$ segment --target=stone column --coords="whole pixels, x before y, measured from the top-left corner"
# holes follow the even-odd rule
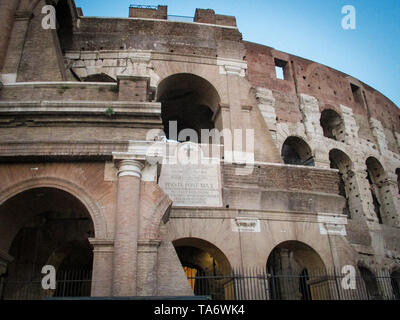
[[[112,276],[113,264],[114,240],[106,240],[98,239],[92,238],[94,239],[88,239],[93,247],[93,266],[92,279],[91,296],[100,297],[111,296],[112,290]]]
[[[137,282],[137,291],[138,295],[143,296],[157,296],[157,259],[158,249],[161,242],[160,240],[138,240],[138,259]]]
[[[242,122],[242,111],[240,90],[241,84],[241,78],[245,76],[245,71],[247,68],[247,64],[243,61],[228,59],[218,59],[217,63],[220,67],[220,74],[226,74],[227,95],[229,106],[229,120],[232,137],[232,150],[225,150],[225,159],[229,159],[235,162],[236,158],[241,160],[244,156],[242,154],[243,150],[237,142],[235,142],[234,131],[236,129],[243,129]],[[244,135],[242,135],[242,146],[244,146]],[[235,138],[240,140],[240,137]],[[227,128],[225,125],[224,123],[224,127]]]
[[[380,195],[380,199],[382,207],[381,208],[381,212],[384,224],[393,227],[400,228],[400,209],[398,199],[398,189],[397,178],[395,174],[387,173],[387,179],[379,184],[378,188]]]
[[[139,201],[140,195],[141,173],[144,166],[142,162],[136,160],[126,159],[121,160],[117,160],[118,174],[117,205],[115,226],[113,279],[112,292],[112,296],[136,296],[137,250],[138,231],[139,215]]]

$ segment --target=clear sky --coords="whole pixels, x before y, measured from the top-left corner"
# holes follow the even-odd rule
[[[350,75],[364,82],[382,93],[400,107],[400,0],[254,0],[144,0],[140,1],[128,0],[75,0],[77,6],[82,8],[85,16],[127,17],[129,4],[158,5],[168,5],[168,14],[174,15],[194,16],[195,8],[214,9],[217,14],[232,15],[236,17],[239,29],[242,33],[245,40],[270,46],[276,49],[321,63]],[[356,10],[356,30],[344,30],[340,24],[344,16],[340,11],[344,5],[353,5]]]

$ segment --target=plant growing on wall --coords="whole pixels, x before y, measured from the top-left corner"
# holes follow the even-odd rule
[[[110,107],[106,109],[105,114],[109,117],[113,117],[111,116],[115,115],[115,110],[111,107]]]

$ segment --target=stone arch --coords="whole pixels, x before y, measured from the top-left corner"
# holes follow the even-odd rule
[[[227,299],[225,288],[226,283],[227,285],[227,276],[231,275],[232,271],[231,265],[227,257],[220,249],[210,242],[199,238],[189,237],[191,238],[181,238],[174,241],[173,242],[176,252],[195,295],[209,295],[213,296],[213,299]]]
[[[389,202],[387,193],[391,194],[390,193],[389,187],[387,184],[387,175],[385,170],[382,164],[377,158],[373,157],[368,157],[366,161],[367,173],[367,178],[370,186],[370,190],[372,199],[372,206],[375,213],[380,224],[386,224],[390,221],[389,219],[390,217],[391,203]]]
[[[4,294],[5,299],[36,299],[48,294],[65,295],[63,294],[90,295],[90,279],[93,266],[93,253],[88,239],[94,236],[94,225],[88,209],[79,199],[70,193],[59,188],[49,187],[36,187],[28,188],[10,197],[6,201],[1,203],[0,210],[1,227],[2,231],[1,246],[2,250],[9,253],[14,259],[7,266],[6,284]],[[59,277],[63,271],[63,277],[70,280],[72,276],[77,280],[85,280],[85,290],[81,291],[77,286],[73,292],[69,291],[44,292],[36,281],[41,278],[41,268],[50,263],[55,267]],[[85,279],[81,278],[82,274],[85,269]],[[72,267],[76,275],[71,275]]]
[[[266,265],[269,274],[271,274],[269,281],[270,298],[274,300],[278,299],[305,300],[329,298],[329,284],[325,281],[321,281],[320,276],[326,274],[326,267],[320,255],[310,246],[301,241],[293,240],[288,240],[280,243],[273,248],[268,257]]]
[[[116,80],[111,76],[103,72],[99,73],[88,74],[86,77],[81,78],[81,81],[86,82],[98,82],[113,83],[117,83],[117,80]]]
[[[392,293],[395,298],[395,299],[400,300],[400,265],[395,265],[391,268],[390,269],[390,276],[392,291]]]
[[[42,188],[44,187],[60,189],[70,194],[76,198],[85,206],[89,213],[94,225],[96,239],[107,239],[107,222],[102,208],[87,194],[83,188],[71,182],[59,178],[49,177],[41,177],[39,178],[34,178],[23,181],[8,187],[1,191],[0,200],[0,205],[1,205],[14,196],[24,191],[35,188]]]
[[[206,129],[211,130],[215,128],[216,119],[214,117],[218,111],[221,99],[215,87],[206,79],[190,73],[179,73],[170,76],[164,79],[159,83],[157,91],[157,101],[162,103],[162,118],[165,132],[168,138],[176,140],[181,140],[186,137],[179,137],[179,133],[186,129],[194,130],[199,138],[201,137],[201,129]],[[174,136],[170,137],[170,121],[177,121],[178,136]],[[192,141],[198,143],[199,139]]]
[[[285,164],[301,165],[310,166],[314,166],[315,163],[312,151],[310,147],[305,140],[296,136],[289,136],[283,143],[281,151],[281,155]]]
[[[161,188],[157,184],[153,183],[142,183],[141,199],[141,218],[140,223],[139,238],[142,240],[146,239],[151,240],[158,239],[160,230],[160,224],[168,222],[170,210],[172,205],[172,201],[167,194],[165,194]]]
[[[345,142],[345,131],[344,122],[342,118],[335,110],[331,109],[326,109],[321,112],[320,122],[321,128],[322,126],[324,136],[331,139],[343,142]]]
[[[208,253],[215,258],[219,265],[220,271],[224,274],[230,274],[232,268],[230,263],[228,259],[221,249],[220,249],[209,241],[203,239],[191,237],[181,238],[173,241],[174,248],[185,247],[191,247]]]
[[[375,275],[373,271],[364,264],[360,263],[357,265],[360,276],[364,283],[366,292],[369,298],[376,299],[381,299],[381,295],[379,290],[379,286]]]
[[[332,149],[329,153],[330,167],[339,170],[339,195],[340,195],[346,198],[346,205],[343,210],[343,214],[347,215],[349,218],[353,216],[357,206],[354,202],[358,200],[357,199],[356,195],[359,194],[359,190],[357,190],[357,184],[354,171],[353,170],[353,164],[350,158],[347,154],[342,151],[338,149]]]
[[[275,259],[274,254],[279,250],[287,251],[293,255],[293,259],[297,260],[296,264],[301,264],[301,266],[307,268],[311,272],[316,271],[320,272],[322,271],[326,271],[326,267],[321,257],[314,248],[307,244],[301,241],[295,240],[288,240],[280,243],[273,248],[268,256],[267,265],[270,259]]]
[[[217,92],[221,102],[226,102],[225,99],[226,92],[224,92],[225,88],[221,83],[215,76],[214,72],[212,73],[205,69],[201,65],[185,64],[184,63],[179,65],[179,68],[171,66],[166,68],[159,69],[155,68],[157,72],[157,78],[154,83],[157,88],[159,88],[161,83],[167,79],[176,75],[183,74],[188,74],[206,80],[215,90]]]

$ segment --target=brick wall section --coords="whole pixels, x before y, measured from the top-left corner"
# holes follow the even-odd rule
[[[148,101],[149,83],[149,78],[143,77],[118,77],[119,81],[119,100],[124,101],[135,101],[144,102]]]
[[[5,1],[1,1],[0,4],[0,71],[3,66],[4,61],[9,40],[9,39],[13,25],[14,15],[18,2],[17,0],[9,0]]]
[[[246,48],[246,58],[248,65],[248,79],[253,85],[268,88],[273,91],[276,102],[276,111],[279,122],[299,122],[301,118],[297,108],[297,93],[303,93],[317,98],[321,110],[328,108],[337,109],[340,104],[351,107],[357,120],[360,130],[359,137],[373,141],[368,121],[368,117],[373,117],[382,122],[383,127],[389,131],[400,130],[400,109],[392,102],[383,95],[364,83],[346,74],[318,63],[279,51],[267,46],[243,41]],[[274,58],[287,61],[288,77],[284,80],[276,79]],[[350,83],[356,84],[361,90],[365,92],[366,104],[355,102],[351,88]],[[397,152],[394,138],[388,143],[392,151]],[[280,102],[284,108],[279,108]]]
[[[129,20],[92,18],[88,19],[82,18],[80,26],[79,33],[74,33],[71,47],[65,50],[78,51],[82,49],[87,50],[117,50],[124,47],[143,50],[154,50],[154,43],[157,43],[157,52],[172,52],[182,54],[190,54],[203,55],[215,57],[217,53],[217,40],[221,40],[239,42],[242,38],[241,33],[236,29],[223,28],[198,24],[180,22],[145,20]]]
[[[42,20],[44,16],[41,11],[46,2],[42,0],[40,4],[37,5],[33,13],[33,17],[30,23],[27,34],[20,65],[18,72],[18,81],[58,81],[65,80],[65,73],[62,55],[58,39],[55,30],[46,30],[42,28]]]
[[[216,19],[214,10],[210,9],[196,9],[195,13],[194,22],[203,23],[214,24],[216,23]]]
[[[253,174],[240,176],[235,174],[235,169],[240,167],[237,165],[225,165],[222,166],[224,187],[235,186],[251,186],[269,189],[296,190],[334,194],[338,194],[339,190],[338,189],[339,178],[338,173],[331,171],[300,167],[267,165],[259,166],[255,166]]]
[[[129,10],[129,17],[136,18],[146,18],[161,19],[165,19],[165,21],[168,17],[168,13],[167,6],[158,6],[157,9],[144,8],[140,8],[130,7]]]
[[[62,100],[97,101],[116,101],[118,96],[118,87],[103,86],[99,85],[100,86],[87,87],[83,82],[81,87],[73,87],[66,85],[61,85],[57,88],[48,88],[38,85],[19,87],[3,87],[0,91],[0,97],[1,101],[24,101],[37,100],[35,101],[44,100]]]

